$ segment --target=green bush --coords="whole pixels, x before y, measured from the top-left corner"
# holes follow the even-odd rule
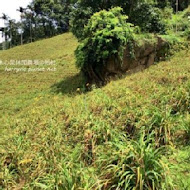
[[[162,11],[162,18],[164,19],[168,19],[169,20],[170,19],[171,21],[173,13],[173,9],[170,7],[165,7]]]
[[[185,36],[186,36],[189,41],[190,39],[190,28],[189,28],[185,30],[184,35]]]
[[[152,4],[146,3],[140,3],[133,11],[130,16],[130,22],[138,26],[143,30],[141,31],[150,32],[161,33],[165,33],[165,27],[166,27],[164,22],[161,16],[162,14],[161,10],[159,8],[155,8]]]
[[[184,36],[187,37],[188,40],[190,40],[190,6],[184,11],[182,17],[183,15],[184,20],[186,20],[186,27],[184,32]]]
[[[110,56],[114,56],[120,59],[122,64],[122,59],[123,51],[127,43],[129,44],[133,39],[133,29],[132,24],[126,22],[128,17],[122,14],[122,8],[116,7],[109,10],[110,11],[103,10],[94,14],[90,19],[87,25],[84,29],[84,38],[79,45],[75,53],[77,61],[76,60],[76,65],[84,71],[95,68],[97,73],[100,71]],[[132,50],[131,53],[132,55]]]
[[[186,18],[189,16],[190,16],[190,6],[189,4],[188,8],[183,11],[183,17]]]
[[[190,16],[190,13],[189,8],[185,10],[182,12],[178,12],[178,14],[172,14],[170,17],[171,11],[169,8],[167,8],[162,11],[162,15],[166,24],[167,28],[167,32],[165,33],[170,34],[177,33],[183,37],[185,36],[186,38],[187,34],[188,33],[186,33],[190,27],[190,19],[188,15],[189,14]],[[170,11],[170,15],[169,13]],[[167,15],[168,13],[168,17]]]
[[[157,52],[157,58],[158,60],[156,61],[165,60],[169,58],[175,54],[177,52],[183,49],[186,49],[188,47],[188,43],[184,41],[184,39],[174,34],[169,34],[171,35],[160,35],[161,38],[166,41],[165,45],[162,48],[162,49]]]

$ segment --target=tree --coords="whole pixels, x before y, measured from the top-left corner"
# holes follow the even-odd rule
[[[19,22],[17,22],[13,19],[11,19],[9,20],[8,31],[10,42],[10,48],[16,46],[20,44],[20,39],[19,28],[21,27]]]
[[[7,27],[8,19],[9,19],[8,15],[7,15],[4,13],[3,12],[1,19],[5,20],[4,21],[4,26],[2,30],[2,35],[5,39],[5,41],[3,45],[5,46],[2,48],[7,49],[7,45],[8,35]]]
[[[178,10],[181,11],[182,11],[190,5],[190,0],[163,0],[165,1],[161,0],[157,0],[157,6],[160,8],[164,8],[168,6],[168,7],[172,7],[175,12],[176,10],[176,4],[178,4]]]
[[[166,27],[163,21],[162,20],[161,13],[160,9],[159,9],[148,3],[140,3],[139,5],[134,8],[130,15],[130,17],[129,21],[138,26],[142,29],[142,31],[154,33],[165,33],[165,29]]]

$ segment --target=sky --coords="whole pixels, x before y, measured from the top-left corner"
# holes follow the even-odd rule
[[[18,21],[20,18],[20,13],[17,11],[15,10],[17,9],[21,6],[25,8],[31,1],[32,0],[0,0],[0,18],[2,15],[2,13],[4,13],[8,15],[11,19],[14,19]],[[1,18],[0,21],[0,26],[1,28],[4,24],[4,20],[3,22]],[[2,40],[1,34],[0,33],[0,43]]]

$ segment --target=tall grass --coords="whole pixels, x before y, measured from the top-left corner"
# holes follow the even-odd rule
[[[75,67],[74,50],[78,44],[71,34],[65,34],[51,39],[41,41],[0,53],[0,59],[42,59],[51,58],[56,59],[57,71],[52,73],[45,72],[25,73],[8,73],[0,66],[0,174],[0,189],[61,189],[66,190],[121,189],[156,189],[172,189],[181,190],[189,187],[189,141],[190,75],[189,62],[190,56],[187,51],[180,52],[169,61],[162,62],[144,71],[135,74],[123,76],[123,78],[113,81],[101,88],[92,87],[91,91],[84,91],[83,78]],[[51,56],[51,48],[52,44],[53,51]],[[42,47],[38,52],[37,47]]]
[[[151,134],[147,136],[142,131],[140,137],[138,141],[131,140],[127,138],[116,140],[118,141],[108,143],[107,151],[98,162],[102,163],[102,182],[104,185],[104,189],[127,189],[125,190],[136,189],[142,190],[145,189],[156,189],[154,190],[163,189],[173,189],[168,176],[168,167],[162,162],[163,148],[156,148],[153,135]]]

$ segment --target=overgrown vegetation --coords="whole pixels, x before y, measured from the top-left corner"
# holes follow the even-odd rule
[[[136,25],[140,26],[142,31],[165,33],[166,29],[169,26],[163,21],[162,12],[169,9],[175,13],[176,11],[176,0],[111,0],[107,1],[103,0],[95,0],[97,1],[88,0],[32,0],[30,4],[26,7],[22,7],[18,8],[22,16],[22,22],[17,22],[12,18],[5,14],[2,15],[2,17],[6,23],[6,27],[3,29],[3,33],[6,43],[3,44],[8,48],[9,48],[22,44],[21,39],[21,32],[23,36],[23,43],[28,43],[44,38],[51,37],[70,30],[79,38],[82,36],[82,32],[84,28],[90,18],[93,14],[102,10],[108,10],[114,7],[119,7],[123,8],[124,13],[129,17],[129,21]],[[189,0],[179,0],[177,11],[182,11],[187,8],[190,3]]]
[[[190,149],[190,53],[188,49],[190,34],[190,25],[188,1],[179,1],[181,5],[176,5],[174,0],[161,1],[147,0],[110,1],[68,0],[33,0],[28,7],[29,12],[20,10],[23,14],[23,24],[14,22],[4,29],[4,33],[7,44],[9,37],[11,46],[18,45],[18,28],[23,27],[24,43],[51,36],[71,30],[74,36],[70,33],[0,52],[0,178],[0,189],[52,189],[75,190],[185,190],[190,187],[190,157],[189,153]],[[146,60],[161,61],[146,70],[130,75],[126,73],[122,77],[110,82],[101,88],[92,83],[86,83],[85,76],[104,82],[103,75],[106,63],[110,59],[117,66],[122,66],[124,55],[129,56],[131,60],[139,61],[135,58],[136,47],[141,47],[140,55],[145,66]],[[48,65],[8,65],[12,60],[19,61],[45,61],[54,60],[53,70],[25,72],[18,68],[35,69],[48,68]],[[162,44],[162,50],[156,47]],[[35,30],[30,28],[35,24]]]
[[[145,137],[144,131],[140,133],[139,140],[135,141],[125,138],[123,140],[119,140],[109,143],[109,148],[107,152],[103,157],[102,162],[105,166],[103,172],[103,176],[106,176],[106,179],[110,186],[109,189],[152,189],[173,189],[172,185],[170,184],[170,180],[166,173],[168,172],[168,168],[161,161],[161,157],[163,150],[156,148],[155,145],[154,139],[151,134]],[[103,183],[105,184],[105,180]]]
[[[135,7],[133,11],[130,15],[130,21],[136,25],[140,27],[143,32],[151,32],[164,34],[166,29],[165,30],[166,26],[163,21],[162,14],[160,9],[155,7],[149,3],[140,3],[139,5]]]
[[[57,72],[10,73],[4,72],[4,66],[0,65],[0,133],[0,188],[5,189],[21,188],[26,189],[87,189],[131,189],[187,189],[190,185],[189,143],[190,79],[189,61],[190,55],[188,51],[179,52],[169,61],[162,62],[144,71],[111,82],[106,86],[102,88],[91,87],[92,92],[82,93],[83,82],[78,70],[75,65],[74,51],[78,44],[76,39],[70,34],[65,34],[54,38],[15,48],[0,53],[0,59],[8,60],[15,59],[52,59],[56,60]]]
[[[84,34],[83,39],[78,47],[76,51],[76,57],[77,61],[76,62],[77,66],[83,70],[87,75],[92,76],[98,80],[103,80],[101,76],[101,70],[103,70],[103,66],[110,57],[113,56],[120,59],[122,65],[123,52],[127,44],[129,45],[133,43],[133,31],[132,24],[126,22],[128,16],[122,15],[122,8],[117,7],[107,11],[101,11],[93,15],[89,21],[83,32]],[[131,49],[131,55],[132,53],[132,47]]]

